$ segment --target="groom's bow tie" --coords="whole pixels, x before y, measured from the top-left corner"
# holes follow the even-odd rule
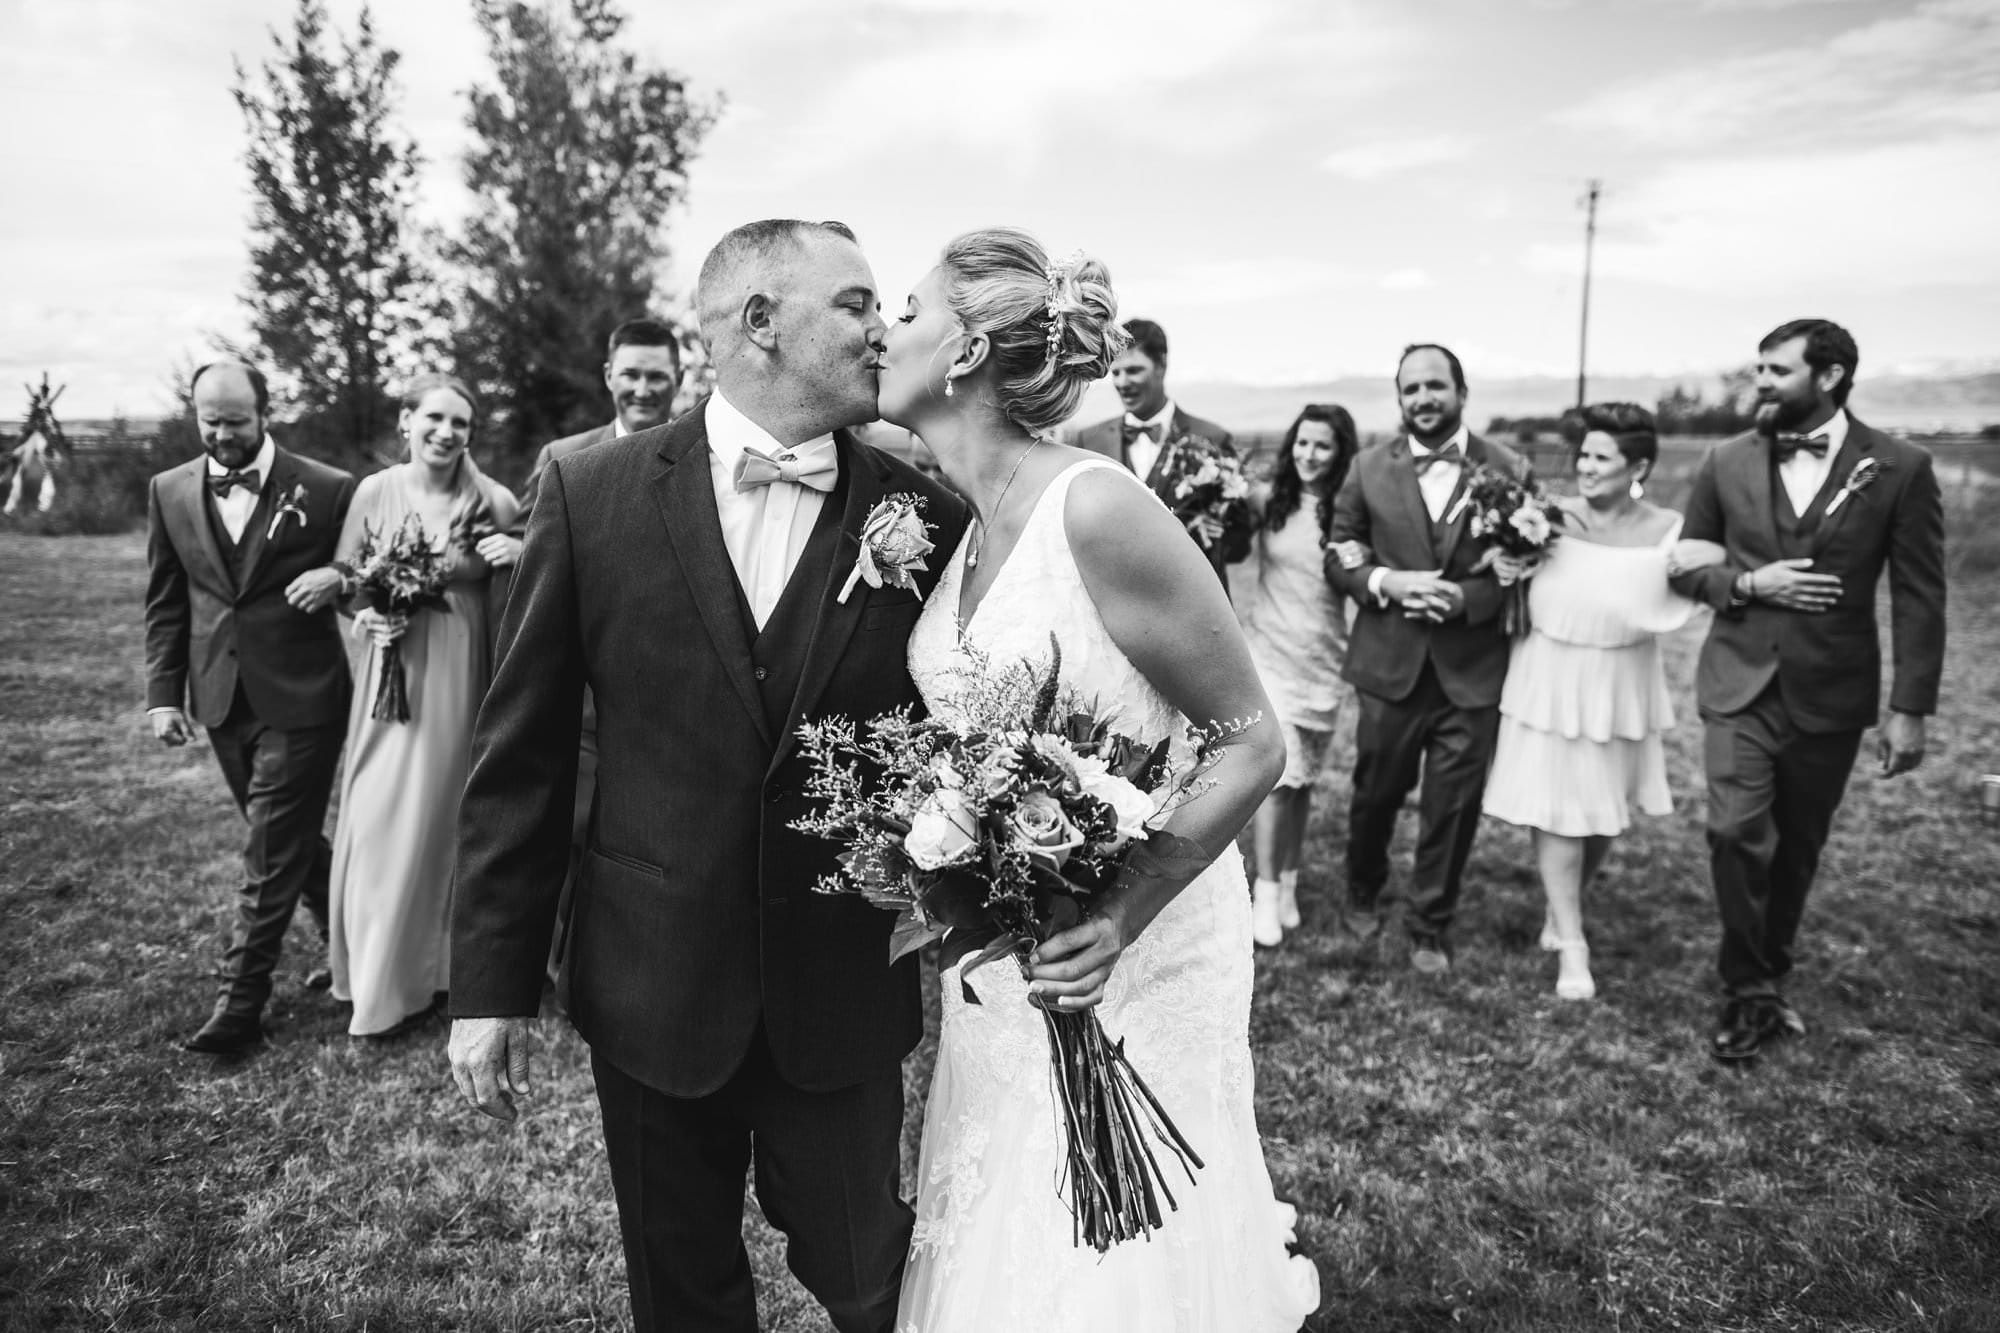
[[[256,468],[247,468],[227,471],[219,475],[210,475],[206,481],[210,490],[217,498],[225,498],[233,488],[240,486],[254,495],[261,490],[261,476]]]
[[[1140,438],[1144,438],[1151,442],[1158,443],[1160,427],[1158,423],[1137,424],[1128,420],[1123,425],[1123,441],[1128,445]]]
[[[1426,454],[1420,454],[1412,450],[1412,462],[1417,475],[1421,477],[1433,466],[1448,465],[1460,465],[1463,461],[1458,449],[1452,445]]]
[[[1774,440],[1775,458],[1781,463],[1789,461],[1802,450],[1819,459],[1824,459],[1829,451],[1829,438],[1824,434],[1807,435],[1792,433],[1779,433]]]
[[[734,489],[739,493],[780,481],[792,482],[825,493],[833,490],[838,478],[837,458],[832,450],[814,451],[814,456],[801,460],[790,449],[775,457],[747,445],[735,466],[733,476]]]

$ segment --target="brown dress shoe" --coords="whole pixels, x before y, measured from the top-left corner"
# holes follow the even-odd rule
[[[260,1016],[219,1012],[211,1017],[202,1028],[181,1042],[182,1049],[196,1053],[222,1056],[238,1054],[264,1040]]]

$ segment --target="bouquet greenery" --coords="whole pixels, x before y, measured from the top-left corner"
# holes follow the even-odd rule
[[[350,560],[335,562],[335,567],[355,584],[355,600],[385,615],[407,615],[420,609],[449,611],[444,595],[452,564],[446,553],[431,544],[416,514],[411,514],[385,539],[370,522],[364,522],[362,538]],[[391,641],[382,650],[382,668],[371,715],[376,720],[402,723],[410,720],[407,680],[399,641]]]
[[[1247,723],[1195,729],[1178,762],[1167,739],[1149,747],[1115,731],[1060,682],[1061,648],[1053,636],[1047,668],[1023,661],[1001,672],[975,652],[951,723],[895,711],[861,724],[839,716],[801,727],[802,750],[815,769],[807,791],[824,807],[794,826],[841,843],[840,870],[815,886],[822,892],[855,894],[899,916],[891,937],[890,961],[941,939],[941,971],[978,951],[960,972],[964,999],[979,1004],[968,977],[987,962],[1012,956],[1022,968],[1036,944],[1077,923],[1116,878],[1139,842],[1158,865],[1206,864],[1198,848],[1160,829],[1173,810],[1201,792],[1218,744]],[[1156,1229],[1174,1203],[1160,1159],[1172,1156],[1192,1184],[1201,1160],[1092,1011],[1043,1009],[1067,1145],[1067,1180],[1076,1241],[1100,1250]]]

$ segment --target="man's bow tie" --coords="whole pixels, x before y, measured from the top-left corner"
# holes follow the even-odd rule
[[[1151,442],[1158,442],[1159,423],[1136,424],[1128,421],[1123,424],[1123,440],[1128,445],[1141,436]]]
[[[1456,447],[1448,447],[1425,454],[1419,454],[1412,450],[1412,460],[1416,473],[1421,476],[1434,466],[1445,465],[1458,465],[1462,463],[1461,455]]]
[[[232,488],[240,486],[254,495],[261,490],[261,476],[255,467],[227,471],[220,475],[210,475],[207,480],[208,487],[217,498],[225,498]]]
[[[1829,440],[1825,434],[1804,435],[1793,433],[1779,433],[1774,440],[1775,457],[1781,463],[1789,461],[1802,450],[1819,459],[1825,459],[1829,449]]]
[[[825,493],[833,491],[838,477],[837,459],[831,450],[816,451],[816,458],[802,462],[789,451],[775,458],[747,445],[735,466],[733,476],[734,488],[739,493],[780,481],[792,482]]]

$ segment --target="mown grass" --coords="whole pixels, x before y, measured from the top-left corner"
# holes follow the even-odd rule
[[[1260,963],[1253,1027],[1261,1121],[1277,1186],[1302,1204],[1301,1242],[1324,1276],[1326,1330],[2000,1329],[2000,889],[2000,827],[1977,813],[1976,775],[2000,768],[2000,628],[1990,581],[1956,585],[1946,697],[1924,769],[1891,783],[1858,771],[1809,914],[1794,995],[1813,1034],[1745,1071],[1716,1068],[1704,1054],[1714,930],[1700,832],[1698,728],[1686,697],[1698,627],[1670,645],[1683,719],[1670,741],[1681,810],[1628,836],[1587,907],[1603,999],[1581,1006],[1552,999],[1553,965],[1533,946],[1541,912],[1524,836],[1489,822],[1475,852],[1454,974],[1436,983],[1413,976],[1392,944],[1357,952],[1329,931],[1347,784],[1338,770],[1323,783],[1301,930]],[[176,1052],[171,1040],[201,1019],[225,921],[239,826],[206,750],[162,751],[145,735],[141,697],[140,538],[0,539],[0,1215],[0,1327],[31,1329],[613,1329],[626,1326],[622,1268],[584,1049],[549,1021],[529,1115],[505,1131],[462,1110],[444,1072],[441,1026],[389,1045],[349,1042],[339,1010],[301,988],[309,951],[303,924],[282,967],[267,1048],[222,1066]],[[754,1214],[746,1224],[771,1330],[818,1330],[824,1320],[783,1272],[780,1246]],[[911,1139],[929,1048],[911,1062]]]

